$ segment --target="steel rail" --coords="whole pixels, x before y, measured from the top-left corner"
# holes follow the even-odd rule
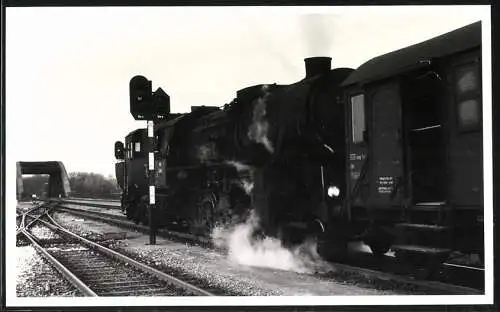
[[[184,289],[195,295],[202,296],[215,296],[213,294],[190,284],[176,278],[170,275],[139,262],[133,259],[101,245],[93,242],[69,231],[57,223],[51,216],[47,214],[48,218],[53,224],[40,220],[43,223],[57,231],[68,235],[80,241],[86,245],[97,250],[117,260],[131,265],[144,272],[146,272],[168,283],[180,286]]]
[[[72,211],[81,212],[91,215],[96,215],[101,216],[106,218],[109,217],[115,218],[126,221],[129,221],[125,215],[123,214],[115,214],[107,212],[90,210],[82,209],[80,208],[68,207],[63,204],[59,204],[56,209],[62,211],[69,211],[74,212]],[[94,208],[96,207],[91,207]]]
[[[92,297],[96,297],[98,295],[93,291],[61,263],[51,255],[42,247],[37,243],[35,238],[29,233],[24,229],[22,229],[22,232],[28,239],[34,247],[44,258],[50,262],[53,266],[61,275],[86,296]]]
[[[46,207],[46,211],[43,213],[37,216],[33,216],[28,214],[26,214],[26,216],[32,218],[33,220],[26,225],[25,228],[25,229],[29,229],[33,224],[46,214],[47,214],[57,206],[55,205],[53,205],[49,207]]]
[[[466,269],[470,270],[481,271],[485,271],[485,268],[483,267],[478,267],[466,265],[463,265],[451,263],[446,262],[442,264],[445,266],[454,267]]]
[[[55,202],[59,202],[61,204],[71,204],[75,205],[88,206],[102,208],[121,210],[121,206],[117,205],[102,203],[98,203],[90,201],[84,202],[86,201],[80,201],[61,199],[62,200],[57,199],[51,201]]]
[[[35,205],[35,206],[29,209],[28,210],[28,211],[21,213],[23,214],[27,214],[33,212],[33,211],[43,207],[44,206],[50,203],[48,202],[40,202],[36,204]]]
[[[72,196],[64,198],[63,200],[73,200],[92,201],[105,201],[116,202],[120,202],[120,198],[121,194],[118,194],[120,195],[114,198],[96,198],[84,197]]]
[[[16,236],[20,234],[22,229],[28,229],[37,221],[47,212],[51,211],[53,209],[57,206],[52,203],[44,203],[37,207],[33,208],[26,212],[22,214],[22,219],[21,224],[17,230],[16,232]],[[30,213],[36,210],[43,208],[47,208],[47,211],[35,217],[30,215]],[[33,220],[26,225],[26,216],[32,218]],[[50,206],[48,207],[45,206]]]

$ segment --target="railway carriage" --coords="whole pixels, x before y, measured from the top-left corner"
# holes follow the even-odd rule
[[[353,220],[370,219],[373,235],[366,239],[372,250],[382,253],[391,248],[402,253],[412,252],[442,254],[445,258],[451,249],[482,254],[483,214],[481,62],[481,26],[479,22],[412,46],[374,58],[362,65],[344,82],[347,109],[347,167],[346,178],[348,189],[347,205]]]

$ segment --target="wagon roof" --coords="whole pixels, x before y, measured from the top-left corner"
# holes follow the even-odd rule
[[[424,61],[442,57],[479,46],[481,45],[481,22],[474,23],[436,37],[423,42],[376,57],[364,63],[344,81],[342,85],[345,86],[357,83],[365,83],[376,80],[399,74],[425,65]]]
[[[139,135],[143,133],[141,132],[144,132],[148,129],[143,128],[140,128],[136,129],[130,132],[127,136],[127,137],[130,136]]]

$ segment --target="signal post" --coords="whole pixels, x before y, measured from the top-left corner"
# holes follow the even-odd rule
[[[147,140],[148,166],[148,183],[149,187],[148,218],[150,230],[149,242],[152,246],[156,244],[156,227],[154,215],[155,213],[155,179],[156,175],[155,168],[155,159],[154,155],[155,149],[154,122],[166,118],[170,112],[170,97],[159,87],[153,94],[152,89],[152,83],[143,76],[135,76],[130,81],[129,87],[130,97],[130,111],[135,120],[147,120],[147,130],[148,136]]]
[[[156,245],[156,226],[154,222],[155,218],[153,216],[155,205],[155,173],[154,150],[154,124],[153,120],[147,120],[148,145],[148,163],[149,171],[148,169],[149,178],[148,176],[149,186],[149,197],[148,214],[150,230],[150,245]]]

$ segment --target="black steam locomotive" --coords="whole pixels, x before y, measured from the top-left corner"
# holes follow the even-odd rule
[[[262,84],[239,90],[234,100],[223,107],[193,107],[190,113],[169,115],[154,127],[156,178],[156,206],[153,217],[157,225],[207,236],[215,226],[244,220],[252,209],[257,213],[263,233],[296,242],[312,235],[318,238],[320,253],[327,257],[338,255],[350,240],[363,240],[376,255],[392,249],[399,255],[429,254],[443,261],[452,250],[483,255],[482,105],[481,66],[481,26],[478,22],[415,45],[371,59],[356,70],[345,68],[330,69],[330,57],[306,58],[306,78],[291,85]],[[128,217],[138,222],[148,223],[148,179],[147,129],[137,129],[115,145],[117,179],[123,191],[122,206]]]

